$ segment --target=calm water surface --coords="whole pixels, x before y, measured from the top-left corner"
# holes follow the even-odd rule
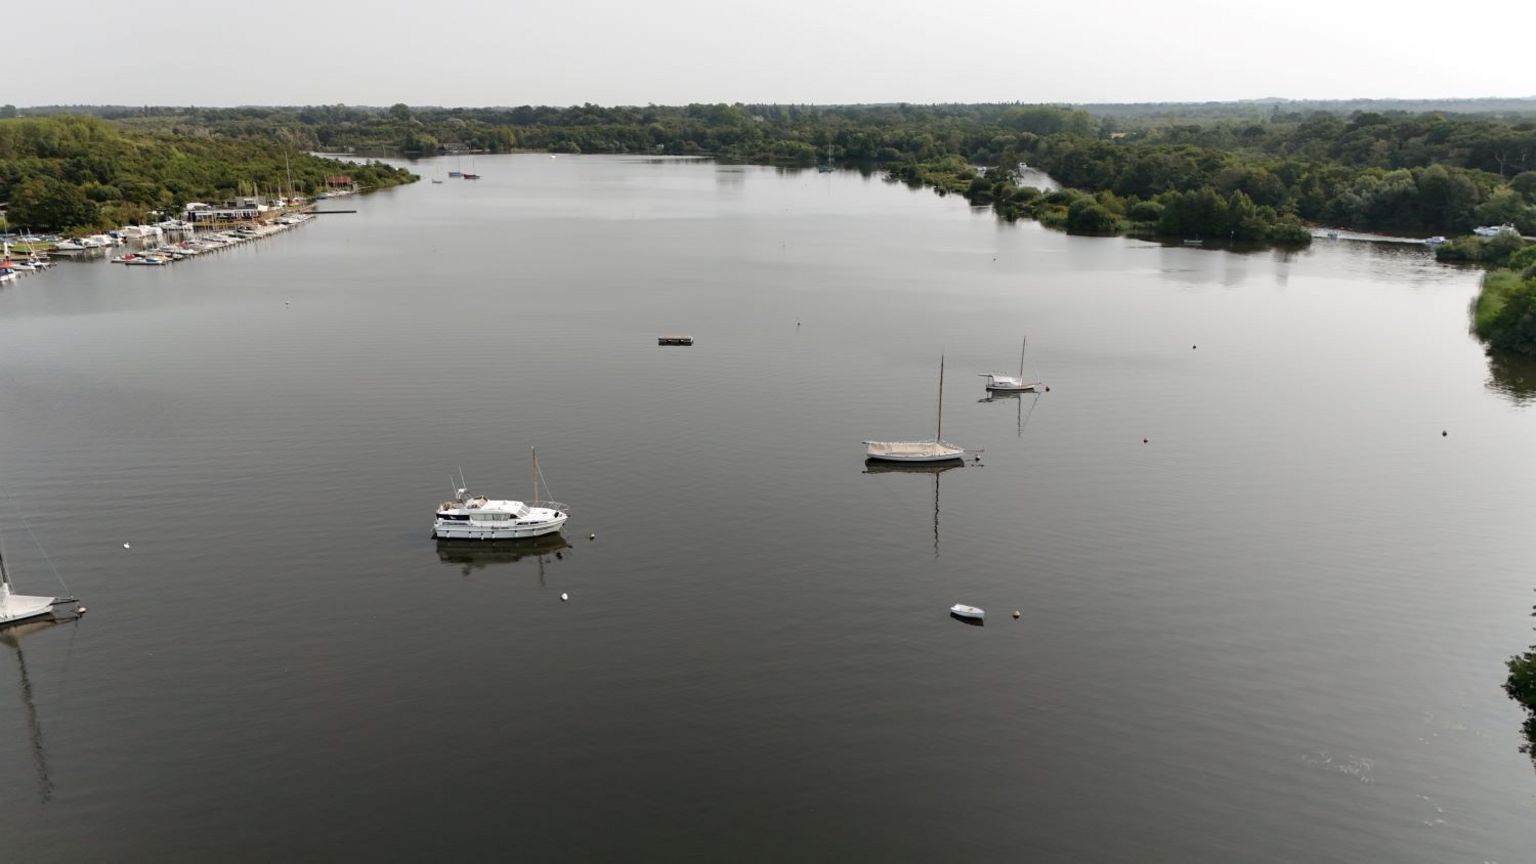
[[[1532,642],[1532,378],[1490,365],[1465,329],[1477,274],[1438,266],[1422,248],[1323,241],[1307,252],[1242,254],[1065,236],[851,173],[790,173],[688,161],[518,156],[477,159],[482,180],[388,190],[283,236],[163,269],[73,263],[0,290],[0,526],[20,590],[60,590],[27,525],[90,614],[0,644],[0,835],[28,861],[556,859],[1519,862],[1536,851],[1536,771],[1517,750],[1520,714],[1500,691],[1504,659]],[[533,445],[554,495],[575,507],[567,549],[464,555],[429,539],[430,515],[460,465],[477,492],[525,496]],[[984,452],[981,466],[933,473],[865,473],[860,440],[931,435],[940,355],[946,355],[944,437]],[[1014,368],[1022,334],[1047,395],[985,402],[977,372]],[[946,617],[956,601],[987,608],[985,628]],[[693,333],[694,348],[657,348],[664,332]]]

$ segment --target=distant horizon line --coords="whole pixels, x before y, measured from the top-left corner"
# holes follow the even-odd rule
[[[427,103],[306,102],[238,103],[223,104],[207,103],[154,102],[130,104],[109,102],[39,103],[15,106],[18,111],[48,109],[90,108],[119,108],[127,110],[171,108],[205,108],[216,109],[325,107],[338,106],[352,108],[387,108],[395,104],[404,104],[413,109],[459,109],[572,108],[592,105],[601,108],[659,108],[695,105],[749,105],[827,108],[910,105],[935,106],[998,105],[1031,105],[1084,107],[1107,106],[1179,106],[1309,104],[1350,103],[1536,102],[1536,94],[1517,96],[1437,96],[1433,97],[1367,96],[1323,98],[1269,96],[1226,99],[1191,100],[1087,101],[1058,100],[934,101],[897,100],[854,102],[697,101],[669,103],[617,103],[575,102],[567,104],[545,103],[454,105]]]

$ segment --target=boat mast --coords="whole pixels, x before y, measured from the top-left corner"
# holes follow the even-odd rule
[[[1021,355],[1019,371],[1019,379],[1022,384],[1023,381],[1023,376],[1025,353],[1025,346],[1027,346],[1027,336],[1021,342]]]
[[[532,456],[533,492],[533,497],[530,505],[535,504],[538,500],[538,470],[536,452],[536,448],[530,448]]]
[[[938,417],[936,435],[936,442],[942,440],[942,398],[944,371],[944,357],[941,353],[941,364],[938,393]]]

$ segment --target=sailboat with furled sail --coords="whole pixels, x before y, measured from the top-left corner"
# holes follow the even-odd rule
[[[864,441],[867,460],[909,463],[932,463],[964,460],[965,449],[942,439],[942,427],[944,359],[941,355],[938,395],[938,419],[935,439],[922,441]]]

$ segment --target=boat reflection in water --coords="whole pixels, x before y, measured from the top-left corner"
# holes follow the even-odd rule
[[[11,624],[0,630],[0,643],[15,654],[18,669],[21,698],[28,730],[30,747],[41,800],[45,803],[51,800],[53,787],[48,768],[42,727],[34,701],[31,682],[22,648],[21,640],[31,635],[77,619],[77,614],[64,617],[34,619],[26,622]]]
[[[483,541],[450,540],[440,539],[436,541],[437,553],[441,563],[461,566],[461,574],[467,578],[473,571],[495,566],[513,564],[528,558],[537,558],[541,580],[546,560],[563,558],[563,550],[569,549],[570,545],[562,535],[556,533],[521,540]]]
[[[1039,401],[1040,391],[989,391],[988,396],[977,401],[981,403],[1012,401],[1016,403],[1016,431],[1017,437],[1022,437],[1023,431]],[[1024,411],[1024,405],[1027,400],[1029,404],[1028,412]]]
[[[922,474],[931,475],[933,479],[933,548],[935,559],[939,554],[940,474],[964,467],[966,463],[957,460],[948,462],[928,463],[896,463],[870,459],[866,461],[864,473],[877,475],[886,474]]]

